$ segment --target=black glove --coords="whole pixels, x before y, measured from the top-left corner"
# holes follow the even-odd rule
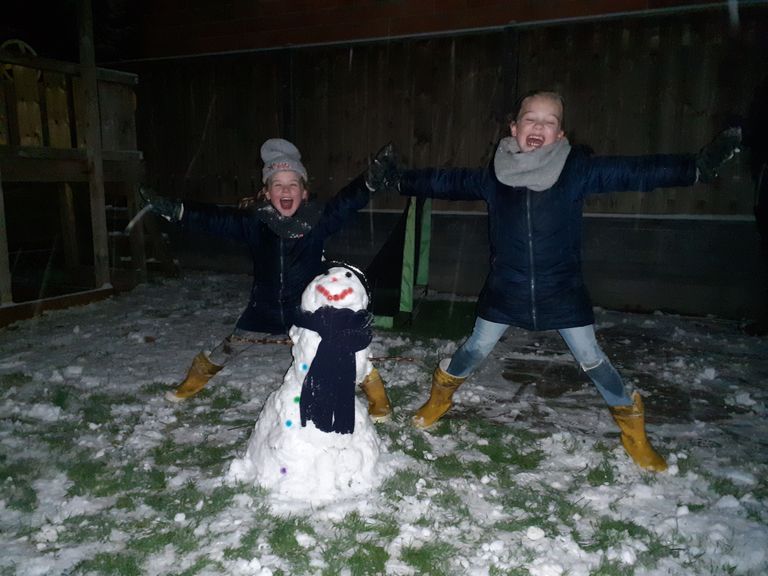
[[[375,193],[384,190],[398,190],[401,174],[401,170],[399,166],[399,160],[394,150],[392,143],[388,143],[378,151],[371,161],[368,169],[365,174],[365,181],[366,185],[370,191]]]
[[[150,210],[171,222],[179,222],[183,213],[183,203],[177,200],[173,200],[166,197],[156,195],[150,190],[142,187],[139,192],[144,207],[149,206]]]
[[[707,183],[713,180],[717,177],[719,168],[734,156],[738,152],[742,139],[742,132],[740,127],[732,127],[722,131],[708,144],[701,149],[696,156],[696,166],[698,170],[699,177],[699,181]]]

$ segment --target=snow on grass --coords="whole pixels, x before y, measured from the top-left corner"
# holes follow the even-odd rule
[[[0,332],[0,575],[116,574],[199,575],[357,574],[584,575],[761,575],[768,572],[768,468],[765,413],[768,343],[739,335],[734,323],[660,315],[640,316],[599,311],[598,336],[626,378],[646,395],[650,437],[671,464],[666,474],[647,473],[631,463],[620,447],[614,423],[594,390],[586,382],[562,377],[516,382],[513,363],[521,358],[556,365],[568,360],[556,335],[510,331],[481,371],[458,391],[454,409],[430,431],[413,430],[408,419],[428,394],[430,374],[437,360],[455,349],[454,341],[377,331],[372,349],[396,410],[394,420],[377,427],[393,471],[374,492],[316,507],[274,500],[264,489],[225,481],[229,464],[243,453],[260,408],[291,363],[289,346],[263,344],[224,370],[198,398],[179,404],[168,404],[162,394],[181,378],[198,350],[212,348],[231,328],[244,301],[249,279],[242,276],[195,275],[143,286],[113,299],[15,324]]]

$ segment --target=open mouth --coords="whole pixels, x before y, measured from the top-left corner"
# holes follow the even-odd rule
[[[317,285],[317,291],[325,297],[329,301],[339,301],[343,300],[348,296],[353,293],[353,289],[349,286],[337,294],[332,294],[322,285]]]
[[[288,211],[292,208],[294,201],[292,198],[280,198],[279,202],[280,206],[283,210]]]
[[[539,148],[543,146],[545,141],[544,137],[536,135],[529,135],[526,139],[526,145],[531,148]]]

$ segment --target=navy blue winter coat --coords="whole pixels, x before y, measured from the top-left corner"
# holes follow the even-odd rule
[[[294,316],[300,303],[302,292],[313,278],[325,270],[322,260],[325,239],[340,229],[361,208],[369,201],[370,193],[365,184],[362,176],[350,183],[325,205],[319,219],[309,232],[298,238],[283,238],[274,232],[258,218],[253,210],[186,203],[181,223],[187,232],[203,233],[244,243],[248,246],[253,265],[253,281],[248,304],[236,323],[236,327],[245,330],[275,334],[285,334],[294,322]]]
[[[425,169],[404,171],[400,192],[405,195],[458,200],[483,200],[487,203],[490,249],[490,270],[479,298],[477,313],[482,319],[532,330],[560,329],[594,324],[594,317],[590,299],[582,277],[581,251],[583,199],[587,194],[629,190],[648,191],[655,188],[692,185],[697,178],[693,155],[654,155],[633,157],[592,156],[575,146],[570,152],[559,178],[551,188],[541,191],[505,185],[496,178],[492,162],[488,169]]]

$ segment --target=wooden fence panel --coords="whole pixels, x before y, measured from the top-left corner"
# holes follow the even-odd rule
[[[71,148],[71,127],[69,109],[69,102],[66,78],[65,74],[45,71],[43,75],[47,116],[48,145],[54,148]]]
[[[19,129],[20,146],[43,146],[43,130],[40,101],[40,93],[38,89],[38,77],[39,71],[34,69],[20,66],[13,66],[12,71],[17,110],[17,118]]]
[[[514,97],[536,87],[562,91],[566,100],[565,129],[574,143],[589,145],[598,154],[694,153],[724,127],[730,115],[744,114],[757,84],[766,73],[764,39],[768,34],[768,9],[743,9],[739,34],[731,34],[726,14],[718,10],[522,27],[449,37],[414,38],[362,44],[311,47],[134,64],[130,67],[141,76],[139,117],[148,175],[176,194],[212,201],[229,200],[259,187],[259,147],[265,138],[282,136],[298,144],[310,174],[311,189],[321,198],[328,198],[365,167],[368,156],[391,139],[411,166],[485,166],[499,137],[508,132],[503,110],[512,111]],[[643,194],[631,192],[589,198],[588,212],[672,214],[751,215],[751,184],[742,158],[726,170],[723,179],[712,184]],[[438,210],[483,210],[481,203],[435,203]],[[374,198],[373,207],[400,207],[399,198]]]
[[[9,123],[10,119],[7,110],[6,93],[7,81],[0,71],[0,146],[10,144],[10,125]]]

